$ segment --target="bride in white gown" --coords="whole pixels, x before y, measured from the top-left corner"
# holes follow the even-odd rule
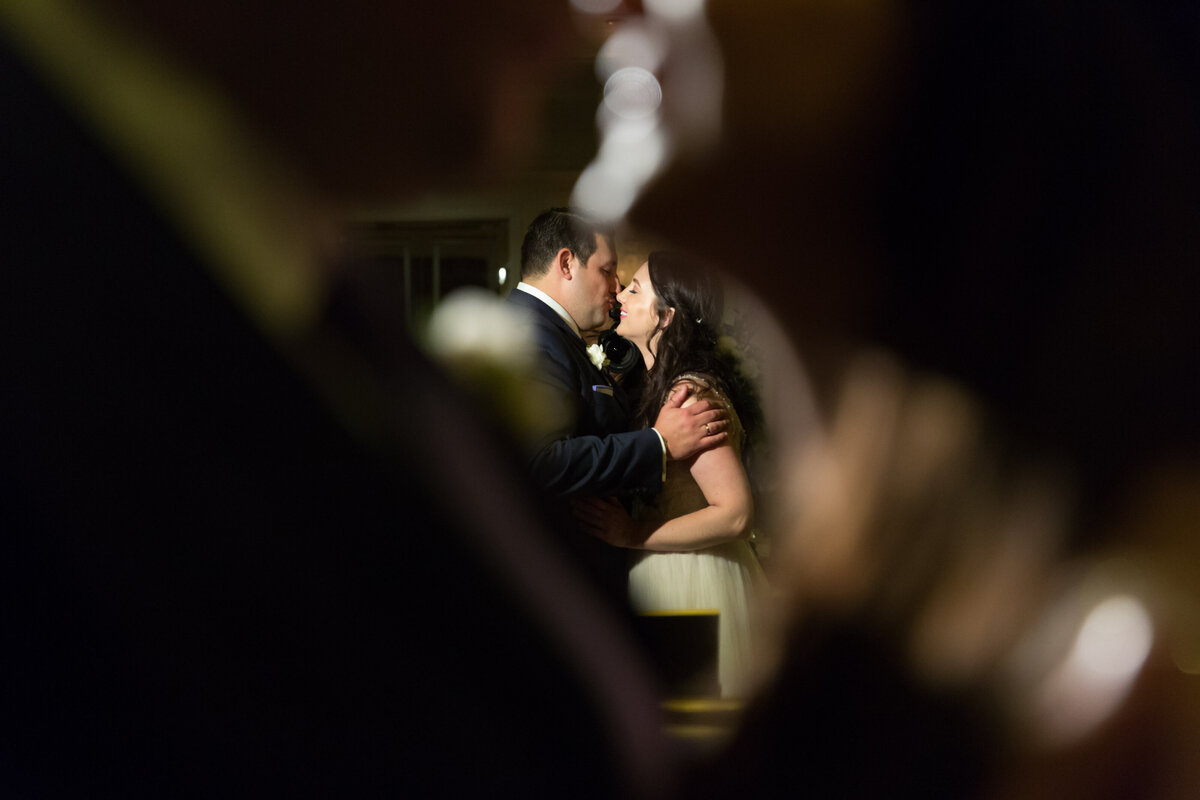
[[[722,294],[716,277],[668,253],[653,252],[618,297],[622,310],[617,332],[640,348],[647,371],[637,417],[647,426],[670,395],[685,387],[689,393],[685,405],[703,398],[729,412],[725,443],[685,461],[669,461],[662,491],[650,501],[636,505],[632,519],[615,500],[593,498],[582,502],[576,510],[586,527],[611,544],[637,549],[629,577],[630,600],[636,612],[714,609],[719,611],[718,675],[723,697],[744,697],[752,686],[755,642],[754,608],[764,583],[762,570],[748,541],[754,521],[754,501],[742,457],[746,434],[734,401],[753,402],[729,359],[718,353],[716,329],[722,314]]]

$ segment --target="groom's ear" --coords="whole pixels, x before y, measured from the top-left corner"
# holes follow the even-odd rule
[[[555,256],[554,267],[565,279],[569,280],[572,278],[570,266],[570,262],[574,257],[572,251],[567,248],[561,248]]]

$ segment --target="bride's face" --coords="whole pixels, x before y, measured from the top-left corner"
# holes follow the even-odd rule
[[[616,330],[620,336],[644,347],[648,346],[650,340],[660,326],[661,319],[657,309],[659,301],[649,278],[648,263],[644,263],[636,272],[624,290],[617,295],[617,300],[621,305],[620,320]]]

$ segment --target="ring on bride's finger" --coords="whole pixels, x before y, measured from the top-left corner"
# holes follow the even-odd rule
[[[703,425],[706,435],[711,435],[711,433],[708,422]]]

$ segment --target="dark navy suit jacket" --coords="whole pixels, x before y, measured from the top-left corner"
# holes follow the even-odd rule
[[[546,385],[559,406],[545,416],[553,421],[529,443],[530,469],[536,485],[556,498],[583,495],[625,497],[637,492],[656,492],[662,487],[663,445],[657,433],[648,428],[633,431],[629,405],[622,391],[592,364],[582,340],[543,300],[517,289],[508,296],[508,302],[521,308],[531,321],[538,350],[538,379]],[[582,565],[594,576],[602,590],[624,603],[628,564],[627,551],[606,544],[577,529],[565,501],[550,500],[549,505],[569,548],[575,552]]]
[[[570,412],[565,423],[543,431],[531,464],[535,482],[544,489],[555,494],[621,495],[634,491],[657,491],[661,486],[663,452],[660,437],[651,429],[633,430],[628,401],[621,390],[591,363],[581,338],[542,300],[518,289],[510,294],[509,300],[531,314],[539,354],[538,377],[552,388],[555,396]]]

